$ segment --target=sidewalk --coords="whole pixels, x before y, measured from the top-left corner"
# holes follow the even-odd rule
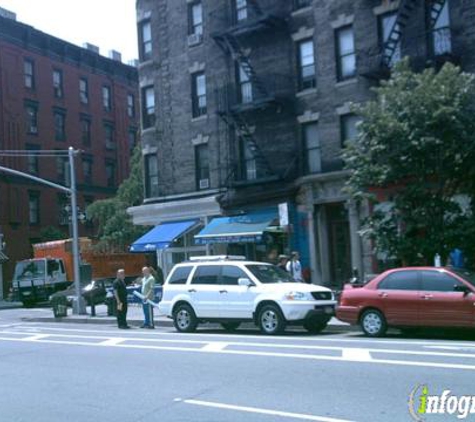
[[[13,302],[2,300],[0,300],[0,310],[3,309],[9,309],[20,308],[23,306],[21,302]]]
[[[69,323],[79,323],[102,324],[115,326],[117,324],[115,316],[107,316],[107,309],[106,305],[98,305],[96,308],[96,316],[94,317],[90,316],[91,310],[88,306],[86,315],[72,315],[72,308],[68,308],[68,316],[63,318],[54,318],[52,310],[51,311],[50,316],[42,316],[34,315],[22,317],[22,320],[30,322],[46,322]],[[133,304],[128,307],[127,320],[130,325],[137,326],[141,325],[143,322],[143,314],[142,307],[139,305]],[[332,318],[328,325],[328,329],[339,331],[351,331],[353,328],[349,324],[342,322],[336,318]],[[165,316],[157,314],[157,310],[155,308],[155,315],[154,319],[157,326],[164,327],[173,327],[173,321]],[[46,314],[47,309],[44,309]]]

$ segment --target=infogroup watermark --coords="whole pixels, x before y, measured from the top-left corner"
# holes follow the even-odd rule
[[[472,415],[475,417],[475,395],[455,395],[448,389],[443,390],[440,394],[429,394],[429,386],[420,384],[416,386],[410,393],[408,404],[410,414],[415,421],[420,422],[428,420],[427,415],[448,415],[460,420],[465,419]]]

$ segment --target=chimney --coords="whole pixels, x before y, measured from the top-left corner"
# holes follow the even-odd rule
[[[83,42],[83,48],[87,49],[88,50],[97,54],[100,54],[100,50],[98,46],[85,42],[84,44]]]
[[[16,13],[10,11],[1,7],[0,8],[0,17],[7,18],[5,19],[10,19],[16,21]]]
[[[115,50],[110,50],[109,53],[109,58],[115,61],[122,62],[122,58],[121,53]]]

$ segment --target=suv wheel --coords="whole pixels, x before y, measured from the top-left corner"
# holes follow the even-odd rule
[[[232,332],[236,330],[240,325],[240,323],[238,322],[224,322],[220,325],[227,331]]]
[[[317,334],[324,330],[327,326],[328,322],[316,322],[309,320],[311,321],[306,321],[303,325],[303,326],[309,333],[313,334]]]
[[[260,329],[262,333],[270,335],[280,334],[285,328],[285,320],[283,315],[280,309],[275,305],[270,304],[268,305],[264,305],[261,309],[258,316],[258,324]]]
[[[376,310],[368,310],[363,313],[361,318],[360,323],[362,329],[365,334],[370,337],[380,337],[384,335],[387,329],[387,324],[384,315],[380,311]]]
[[[173,315],[173,319],[174,325],[177,331],[182,332],[194,332],[198,324],[198,321],[194,312],[192,308],[187,304],[180,304],[175,308]]]

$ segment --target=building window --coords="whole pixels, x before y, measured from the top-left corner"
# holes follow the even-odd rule
[[[210,183],[209,176],[210,178],[209,163],[209,155],[208,144],[203,144],[195,146],[195,160],[196,176],[196,180],[197,190],[202,190],[210,188]]]
[[[102,89],[102,91],[103,107],[105,111],[111,111],[112,107],[111,88],[108,86],[103,86]]]
[[[62,98],[63,96],[63,75],[61,70],[53,70],[53,88],[54,96],[57,98]]]
[[[142,121],[143,129],[149,128],[155,126],[155,92],[153,86],[150,86],[142,88]]]
[[[113,125],[109,123],[105,123],[104,126],[105,147],[109,150],[115,150],[116,146],[114,134],[114,127]]]
[[[313,40],[305,40],[298,44],[299,85],[299,90],[302,90],[314,88],[316,85],[316,77],[315,66],[314,49]]]
[[[107,161],[105,162],[106,178],[107,187],[115,187],[115,179],[116,181],[115,174],[115,165],[113,162]]]
[[[82,159],[83,174],[85,184],[91,184],[92,182],[92,173],[93,165],[92,158],[88,157],[86,157]]]
[[[128,132],[128,143],[129,151],[132,152],[136,145],[137,141],[137,129],[133,128],[130,128]]]
[[[310,123],[303,126],[303,133],[305,154],[306,172],[309,173],[320,173],[322,170],[322,164],[321,147],[318,130],[318,123]]]
[[[430,38],[431,40],[431,47],[432,53],[436,56],[451,53],[452,49],[451,32],[450,25],[449,4],[449,0],[446,0],[434,24]],[[432,1],[427,2],[428,14],[430,16],[431,11],[434,6]]]
[[[241,137],[241,153],[242,171],[242,175],[245,180],[256,180],[258,175],[257,174],[257,165],[256,160],[247,140]]]
[[[65,194],[61,193],[60,193],[58,194],[57,195],[57,204],[58,216],[59,224],[63,226],[69,225],[70,221],[70,207],[69,209],[70,202]]]
[[[155,198],[159,196],[159,183],[158,162],[158,158],[156,154],[149,154],[144,156],[145,170],[145,193],[147,198]]]
[[[69,163],[67,158],[58,156],[57,158],[56,156],[56,162],[57,178],[60,183],[69,185],[69,181],[67,177],[67,175],[69,172]]]
[[[247,0],[234,0],[235,12],[235,20],[238,22],[245,20],[248,18],[248,11]]]
[[[253,94],[252,83],[248,75],[244,70],[242,66],[239,62],[236,62],[236,71],[239,88],[239,101],[244,104],[249,103],[253,101]]]
[[[354,34],[352,26],[348,26],[338,29],[336,32],[337,60],[337,76],[339,81],[351,78],[356,75],[356,57],[354,39]]]
[[[26,121],[27,133],[30,134],[37,134],[38,132],[38,106],[35,104],[27,104],[26,107]]]
[[[189,35],[197,35],[199,36],[203,34],[203,24],[202,5],[201,0],[200,2],[196,2],[189,4]]]
[[[294,10],[303,9],[301,8],[307,7],[311,5],[312,0],[293,0],[293,1]]]
[[[382,52],[384,56],[391,56],[391,61],[387,64],[391,67],[397,62],[401,59],[401,42],[398,42],[396,49],[392,53],[392,50],[388,48],[386,44],[391,34],[392,30],[398,31],[400,30],[399,25],[396,24],[397,12],[394,12],[382,15],[381,15],[379,19],[379,33],[380,43],[382,47]]]
[[[83,145],[87,146],[91,145],[91,121],[89,117],[85,116],[84,116],[80,118],[80,122],[81,138]]]
[[[88,84],[88,80],[85,78],[80,78],[79,82],[80,102],[83,104],[88,104],[89,100]]]
[[[129,118],[131,118],[135,117],[135,98],[133,94],[128,94],[127,97],[127,114]]]
[[[34,68],[34,64],[33,60],[28,59],[24,59],[24,84],[26,88],[33,89],[35,88],[35,79]]]
[[[206,84],[206,78],[204,73],[200,72],[192,75],[192,114],[194,118],[199,117],[206,114],[207,112]]]
[[[31,192],[30,190],[29,195],[29,224],[32,225],[36,225],[40,223],[40,194],[37,192]]]
[[[64,111],[60,111],[56,110],[55,112],[54,110],[54,119],[55,135],[55,139],[59,141],[64,141],[66,138],[66,129],[65,127],[66,115]]]
[[[151,24],[150,20],[139,23],[139,47],[140,57],[141,61],[146,61],[151,59],[152,53],[152,41]]]
[[[35,152],[40,150],[40,147],[37,145],[26,145],[26,147],[27,151],[31,151],[27,157],[27,172],[30,174],[37,175],[39,172],[39,163],[38,156]]]
[[[341,116],[341,136],[342,146],[344,147],[346,142],[350,142],[355,141],[358,135],[358,124],[361,120],[360,117],[353,114],[349,114]]]

